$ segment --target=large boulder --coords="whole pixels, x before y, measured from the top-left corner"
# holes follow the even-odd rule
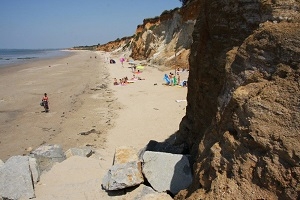
[[[173,194],[177,194],[181,190],[187,188],[191,184],[192,180],[192,175],[190,166],[188,158],[184,155],[156,152],[146,151],[143,156],[143,173],[145,177],[150,184],[156,191],[160,192],[164,192],[169,191]]]
[[[26,198],[27,199],[35,197],[34,187],[33,183],[31,170],[38,171],[34,166],[36,166],[34,159],[30,160],[29,156],[14,156],[9,158],[1,168],[0,166],[0,196],[4,199],[9,199],[14,200],[22,198]],[[32,166],[29,164],[32,163]]]
[[[134,162],[130,162],[122,164],[116,164],[111,167],[107,173],[103,178],[102,185],[103,189],[108,190],[118,190],[138,185],[144,182],[144,180],[141,169],[141,162],[133,161]]]
[[[66,158],[65,154],[64,154],[63,150],[60,145],[54,144],[56,145],[44,145],[39,147],[33,151],[31,152],[30,156],[36,158],[41,172],[46,171],[48,171],[55,163],[64,161]]]

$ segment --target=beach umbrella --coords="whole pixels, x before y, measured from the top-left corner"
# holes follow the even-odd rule
[[[140,65],[135,68],[139,70],[145,69],[143,68],[145,67]]]

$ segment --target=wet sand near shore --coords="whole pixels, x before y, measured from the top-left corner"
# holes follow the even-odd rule
[[[22,65],[3,68],[0,69],[0,139],[0,158],[4,161],[11,156],[28,154],[31,150],[36,148],[43,144],[60,144],[65,151],[69,148],[85,145],[90,145],[96,148],[103,148],[105,139],[105,135],[112,124],[111,120],[114,116],[113,109],[114,100],[111,91],[107,86],[109,74],[107,68],[100,58],[94,58],[99,55],[97,52],[86,51],[81,51],[64,58],[34,61]],[[49,113],[43,112],[43,108],[39,104],[45,91],[48,94],[50,111]]]

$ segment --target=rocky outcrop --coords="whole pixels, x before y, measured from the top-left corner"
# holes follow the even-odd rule
[[[133,147],[124,146],[116,148],[112,167],[108,171],[103,178],[102,183],[102,188],[107,191],[122,190],[134,186],[138,187],[135,192],[136,196],[130,199],[170,199],[170,196],[166,193],[168,192],[173,195],[177,194],[181,190],[186,188],[191,184],[192,176],[188,155],[173,154],[169,153],[150,151],[146,151],[149,144],[138,153]],[[150,142],[155,145],[150,145],[152,149],[156,146],[162,147],[161,143],[154,141]],[[152,187],[141,184],[143,183],[147,184]],[[167,146],[169,149],[170,145]]]
[[[192,185],[186,190],[180,192],[174,199],[300,199],[299,183],[300,169],[299,101],[300,97],[299,85],[300,65],[300,17],[299,13],[300,5],[299,1],[284,1],[280,0],[272,1],[249,1],[241,0],[233,1],[199,0],[201,9],[193,33],[193,42],[189,59],[190,65],[190,75],[188,81],[187,112],[180,125],[180,129],[176,137],[178,144],[187,143],[194,160],[194,177]]]

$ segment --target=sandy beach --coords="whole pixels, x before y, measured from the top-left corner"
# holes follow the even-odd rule
[[[163,86],[163,75],[171,71],[162,72],[148,65],[138,76],[146,80],[139,80],[124,86],[113,86],[113,78],[119,79],[126,76],[130,79],[133,75],[129,63],[125,62],[123,68],[119,61],[120,55],[101,52],[79,51],[65,58],[36,61],[12,68],[0,69],[0,94],[0,138],[0,158],[4,161],[11,156],[27,154],[32,150],[43,144],[60,144],[65,151],[73,147],[80,147],[86,145],[92,146],[101,155],[101,159],[75,157],[68,159],[62,163],[56,164],[51,172],[43,174],[37,187],[35,188],[37,199],[98,199],[96,198],[107,199],[113,198],[101,189],[101,180],[103,176],[111,166],[115,148],[119,146],[132,146],[138,149],[143,148],[150,140],[163,141],[177,131],[180,122],[185,113],[187,88],[176,86]],[[44,92],[48,93],[50,105],[50,113],[45,113],[39,104]],[[187,79],[189,72],[181,72],[181,80]],[[116,64],[109,64],[105,58],[109,58],[116,60]],[[73,173],[66,166],[78,165]],[[73,187],[76,183],[81,184],[79,190]],[[90,131],[90,135],[80,134]],[[84,168],[88,173],[79,170]],[[59,182],[54,178],[59,176]]]

